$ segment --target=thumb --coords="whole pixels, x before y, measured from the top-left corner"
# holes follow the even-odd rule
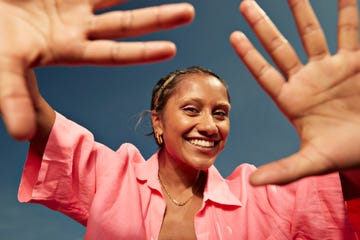
[[[254,172],[250,175],[250,183],[255,186],[263,185],[268,184],[274,184],[283,185],[295,181],[299,179],[307,176],[318,175],[328,173],[332,169],[323,158],[319,157],[318,159],[315,158],[305,157],[309,154],[305,154],[305,150],[302,150],[286,158],[281,159],[277,161],[266,164],[260,167]]]
[[[0,71],[0,111],[7,130],[11,137],[17,140],[28,140],[34,135],[35,131],[35,115],[31,98],[29,94],[25,80],[24,74],[6,71]]]

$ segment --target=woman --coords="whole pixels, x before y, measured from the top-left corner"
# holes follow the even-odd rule
[[[40,203],[66,214],[87,226],[85,239],[170,239],[174,238],[179,239],[293,239],[298,237],[308,239],[355,239],[355,234],[347,218],[339,173],[305,179],[282,187],[271,185],[264,187],[254,187],[246,180],[256,167],[245,164],[239,166],[227,179],[223,179],[213,164],[225,146],[230,127],[229,115],[230,103],[227,88],[223,80],[209,70],[198,67],[191,67],[170,74],[158,82],[154,89],[151,102],[152,124],[156,141],[161,148],[146,162],[136,147],[130,144],[123,144],[116,152],[95,141],[90,132],[53,111],[40,96],[33,99],[38,99],[38,130],[43,133],[50,133],[48,140],[41,138],[32,140],[19,191],[19,201]],[[33,73],[28,80],[35,81]]]
[[[0,40],[0,111],[8,132],[16,140],[29,140],[35,133],[36,127],[33,103],[25,78],[28,69],[36,66],[65,64],[72,65],[87,64],[110,65],[135,64],[165,60],[175,55],[175,45],[166,41],[140,42],[116,42],[109,40],[136,36],[189,23],[194,17],[194,8],[188,4],[173,4],[130,11],[114,11],[96,15],[92,12],[114,5],[123,1],[98,0],[89,2],[59,0],[46,4],[38,4],[38,0],[28,0],[26,6],[11,1],[0,0],[0,27],[6,34]],[[351,143],[359,142],[360,131],[357,122],[359,111],[355,105],[357,94],[360,90],[356,84],[360,67],[359,59],[360,55],[358,35],[358,17],[357,0],[339,0],[338,51],[334,56],[330,54],[322,29],[308,1],[289,1],[302,40],[310,61],[303,66],[295,51],[270,20],[254,1],[243,0],[240,10],[279,68],[280,73],[268,63],[256,50],[241,32],[235,31],[231,36],[230,40],[236,52],[264,89],[274,100],[291,121],[300,115],[289,116],[293,111],[290,106],[297,106],[297,102],[279,96],[298,96],[298,91],[312,89],[302,87],[302,83],[311,84],[311,79],[324,79],[320,88],[327,88],[326,82],[331,86],[346,81],[346,87],[340,91],[352,97],[341,99],[347,101],[351,107],[340,124],[343,128],[334,127],[328,124],[327,130],[343,129],[347,131],[340,131],[343,141],[333,137],[340,133],[331,132],[315,143],[305,138],[300,153],[262,167],[253,174],[250,180],[252,184],[285,183],[307,176],[352,168],[358,168],[360,164],[360,153],[357,146]],[[306,92],[300,99],[307,99],[309,103],[316,100],[323,106],[322,102]],[[344,149],[348,150],[337,152],[318,152],[314,149]],[[329,94],[327,99],[337,99],[337,95]],[[293,79],[306,79],[310,81],[290,81]],[[340,119],[336,116],[329,116],[330,120]],[[355,123],[351,126],[345,126],[347,121]],[[358,179],[356,174],[349,178],[353,180]],[[317,128],[311,128],[316,137]],[[297,129],[305,129],[298,124]],[[308,126],[313,127],[310,120]]]
[[[268,186],[255,188],[246,181],[255,168],[249,165],[240,165],[226,181],[222,178],[212,164],[224,146],[229,129],[228,114],[230,105],[226,87],[220,78],[206,70],[188,69],[177,77],[164,79],[154,91],[152,117],[154,133],[160,148],[146,163],[134,146],[125,143],[116,153],[94,141],[91,133],[53,111],[37,91],[35,77],[32,72],[28,72],[28,87],[35,110],[37,131],[31,141],[30,149],[19,192],[19,200],[37,202],[60,211],[87,225],[86,239],[153,238],[165,239],[175,234],[186,239],[229,239],[238,238],[261,239],[290,239],[295,237],[310,239],[351,239],[356,238],[346,216],[343,195],[350,200],[349,193],[359,194],[358,188],[348,188],[354,175],[342,171],[342,182],[338,173],[305,179],[284,187]],[[258,7],[254,1],[244,1],[241,6],[245,16],[266,47],[284,75],[290,78],[288,82],[257,53],[242,34],[234,33],[230,40],[239,55],[260,83],[269,93],[298,130],[303,143],[300,153],[306,153],[305,160],[290,168],[288,163],[283,165],[290,169],[286,175],[292,175],[288,180],[275,179],[283,183],[306,175],[334,170],[336,164],[325,166],[329,159],[339,163],[345,162],[344,167],[356,165],[359,158],[358,147],[347,143],[360,137],[357,121],[350,121],[358,118],[357,97],[359,92],[357,68],[358,39],[352,28],[339,28],[339,53],[332,58],[327,51],[326,44],[321,31],[314,31],[311,38],[306,34],[309,26],[319,27],[308,3],[292,6],[310,62],[303,66],[290,46]],[[76,49],[62,54],[29,44],[39,51],[29,60],[26,54],[19,54],[25,65],[19,75],[35,65],[54,63]],[[340,26],[351,26],[347,19],[357,20],[356,1],[340,1]],[[151,52],[150,58],[126,58],[128,62],[159,60],[172,55],[174,50],[167,48],[160,51]],[[14,128],[10,115],[5,115],[5,121],[13,137],[22,138],[32,136],[32,132],[24,132]],[[337,103],[349,106],[342,113],[344,121],[331,114],[331,110],[338,110]],[[3,62],[12,63],[8,48],[1,49]],[[91,30],[87,36],[101,38],[110,33]],[[104,56],[94,55],[84,57],[89,61],[104,61]],[[274,181],[275,174],[287,172],[277,168],[281,171],[270,172],[270,181]],[[333,133],[340,133],[335,141],[326,142]],[[309,166],[309,160],[318,159],[320,163]],[[2,102],[2,112],[11,108]],[[64,58],[69,62],[76,62],[79,58]],[[313,79],[328,80],[315,85]],[[263,179],[256,178],[254,184],[264,183]],[[8,71],[9,76],[16,75],[17,71]],[[320,100],[315,93],[323,92]],[[13,64],[4,65],[13,70]],[[318,156],[325,149],[327,154]],[[300,172],[291,171],[299,167]],[[98,8],[104,5],[96,3]]]

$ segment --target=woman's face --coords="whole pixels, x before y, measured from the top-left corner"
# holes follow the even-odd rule
[[[230,127],[229,115],[230,107],[226,87],[216,77],[205,74],[190,74],[180,80],[173,94],[168,100],[161,115],[153,119],[154,126],[154,130],[162,134],[164,139],[163,152],[167,158],[197,169],[207,169],[214,163],[217,156],[224,148],[228,135]]]

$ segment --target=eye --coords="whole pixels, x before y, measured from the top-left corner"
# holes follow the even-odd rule
[[[224,119],[228,117],[228,111],[227,111],[223,109],[219,109],[215,110],[213,114],[216,115],[214,116],[220,119]]]
[[[190,115],[194,115],[200,112],[198,110],[196,107],[192,106],[186,106],[181,109],[186,112],[186,113]]]

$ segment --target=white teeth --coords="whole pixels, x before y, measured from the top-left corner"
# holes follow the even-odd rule
[[[197,146],[204,147],[213,147],[214,145],[214,141],[210,141],[197,139],[193,139],[189,140],[190,143]]]

